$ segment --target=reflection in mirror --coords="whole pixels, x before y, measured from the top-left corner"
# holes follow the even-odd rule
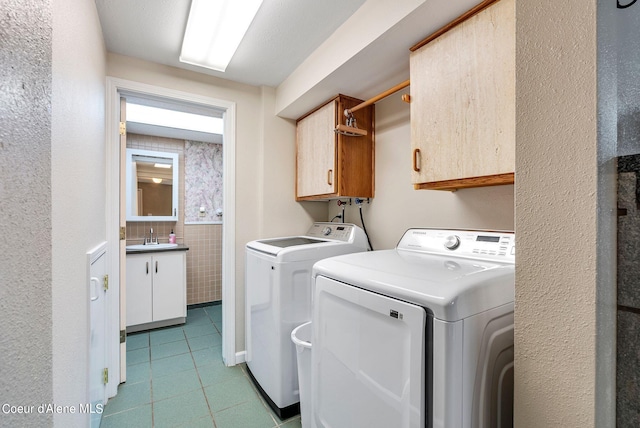
[[[173,221],[177,220],[178,164],[178,155],[173,153],[156,152],[136,149],[127,149],[126,165],[127,169],[127,221]]]

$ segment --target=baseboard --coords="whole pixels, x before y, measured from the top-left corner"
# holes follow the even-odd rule
[[[240,352],[236,352],[235,357],[235,363],[238,364],[244,363],[246,360],[246,351],[242,351]]]
[[[219,300],[217,301],[213,301],[200,303],[192,304],[187,305],[187,309],[194,309],[212,306],[221,305],[223,301]]]

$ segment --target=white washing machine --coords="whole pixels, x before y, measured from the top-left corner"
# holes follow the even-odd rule
[[[328,257],[367,250],[367,239],[363,230],[352,224],[318,222],[313,224],[306,235],[259,240],[250,242],[246,245],[245,294],[246,308],[246,363],[254,382],[274,411],[283,419],[299,413],[299,400],[296,351],[290,335],[293,329],[311,319],[311,272],[314,262]]]
[[[458,230],[412,229],[404,234],[396,249],[340,256],[323,260],[315,264],[313,271],[314,284],[311,386],[311,426],[338,428],[376,427],[449,428],[503,427],[512,426],[513,412],[513,330],[515,240],[514,233]]]

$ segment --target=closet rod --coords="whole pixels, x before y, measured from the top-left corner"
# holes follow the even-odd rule
[[[350,109],[347,109],[350,114],[360,109],[368,106],[375,103],[380,100],[410,85],[410,79],[403,82],[365,101],[361,103]]]

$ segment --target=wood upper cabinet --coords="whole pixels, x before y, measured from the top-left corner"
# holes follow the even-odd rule
[[[334,130],[339,123],[344,123],[344,110],[360,104],[362,100],[340,95],[299,119],[297,123],[296,150],[296,200],[319,200],[343,197],[354,197],[369,198],[374,196],[374,105],[369,106],[354,112],[358,128],[367,130],[367,136],[354,137],[337,134]]]
[[[413,163],[412,181],[416,189],[439,189],[443,190],[514,183],[515,165],[515,0],[500,0],[483,9],[464,21],[432,39],[427,39],[413,48],[410,57],[411,99],[411,136]]]

